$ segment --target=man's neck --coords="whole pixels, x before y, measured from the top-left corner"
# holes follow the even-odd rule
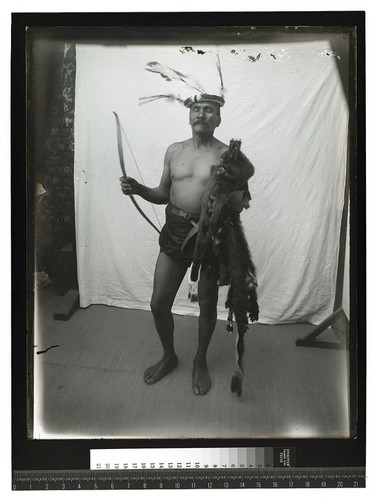
[[[215,142],[216,140],[212,134],[207,135],[203,134],[197,134],[193,133],[192,139],[193,145],[196,149],[205,148],[212,146]]]

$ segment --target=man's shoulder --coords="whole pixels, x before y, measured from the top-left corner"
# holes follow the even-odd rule
[[[223,153],[227,151],[229,148],[229,146],[222,142],[218,140],[217,141],[216,145],[215,143],[216,155],[219,161],[220,160]]]
[[[179,152],[185,148],[189,146],[189,139],[187,140],[173,143],[169,146],[168,146],[166,154],[169,155],[171,155]]]
[[[228,145],[224,143],[219,140],[215,140],[217,141],[216,146],[219,150],[223,152],[229,149],[229,146]]]
[[[192,140],[191,138],[185,140],[173,143],[168,147],[168,149],[172,148],[173,149],[177,149],[182,148],[188,146],[192,144]]]

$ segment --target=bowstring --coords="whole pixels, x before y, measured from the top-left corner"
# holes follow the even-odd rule
[[[143,176],[140,170],[137,162],[130,144],[123,126],[121,122],[120,121],[120,126],[132,157],[135,165],[142,181],[144,185],[145,183]],[[155,216],[158,222],[160,229],[162,227],[154,206],[152,203],[150,203]]]

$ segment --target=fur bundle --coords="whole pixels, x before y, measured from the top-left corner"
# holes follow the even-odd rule
[[[219,276],[218,285],[230,285],[225,306],[229,310],[227,331],[233,331],[233,317],[237,326],[236,355],[236,366],[230,389],[240,395],[242,390],[242,375],[243,371],[242,360],[244,352],[244,334],[248,327],[248,318],[252,321],[258,320],[259,310],[257,299],[257,288],[256,271],[244,233],[239,214],[230,210],[226,204],[230,196],[234,191],[247,190],[247,181],[254,173],[254,168],[252,164],[240,150],[241,141],[231,140],[229,149],[222,155],[220,165],[212,167],[211,175],[206,193],[203,200],[200,220],[191,274],[191,281],[197,281],[199,270],[202,266],[208,277],[214,270]]]
[[[192,281],[196,281],[198,277],[198,272],[201,265],[207,264],[206,268],[209,273],[210,266],[210,261],[213,253],[217,254],[218,246],[215,242],[215,238],[219,235],[221,227],[228,212],[226,203],[233,192],[239,190],[247,190],[247,181],[254,173],[254,168],[252,164],[240,150],[241,145],[241,141],[231,139],[229,149],[222,154],[219,165],[212,166],[211,170],[211,174],[205,194],[202,201],[202,207],[196,244],[194,254],[191,276]]]

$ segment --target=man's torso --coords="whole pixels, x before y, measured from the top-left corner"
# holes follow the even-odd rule
[[[219,165],[222,153],[229,147],[217,140],[209,147],[195,148],[191,139],[174,145],[170,160],[171,189],[170,190],[170,202],[174,205],[191,214],[200,214],[202,199],[211,171],[212,165]]]

